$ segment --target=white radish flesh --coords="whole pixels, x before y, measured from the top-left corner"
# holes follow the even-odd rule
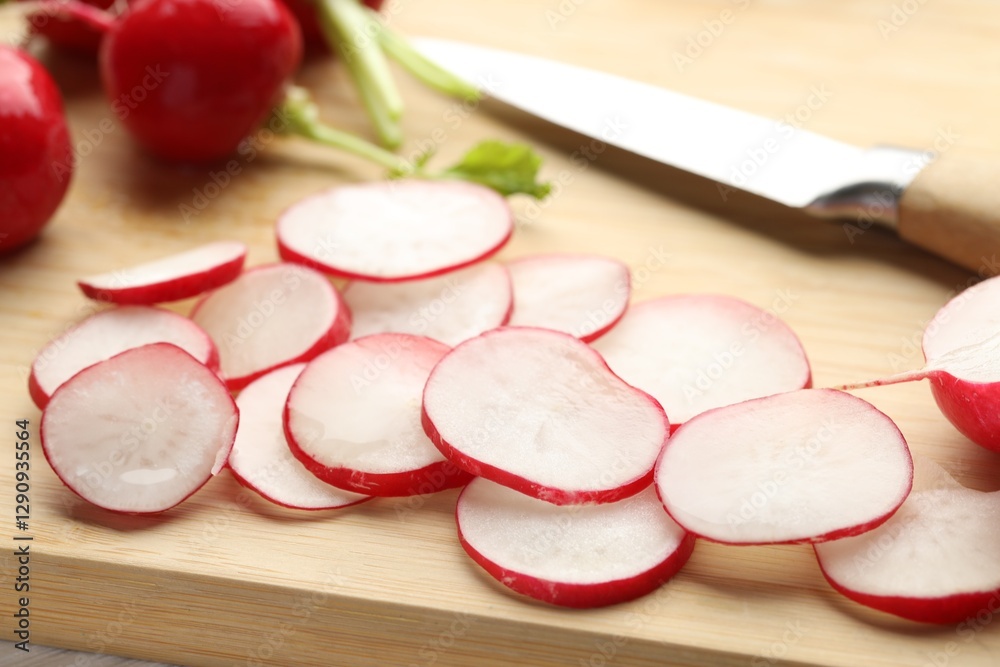
[[[127,306],[101,311],[84,320],[50,342],[40,350],[33,362],[29,379],[29,392],[38,408],[44,408],[53,392],[63,383],[88,366],[116,355],[126,350],[156,342],[166,342],[176,345],[213,370],[218,370],[219,355],[215,345],[207,333],[189,319],[167,310],[141,306]]]
[[[308,364],[289,393],[286,407],[285,429],[292,452],[317,477],[340,488],[376,496],[409,496],[461,486],[471,477],[445,459],[421,430],[420,395],[431,369],[450,350],[447,346],[428,338],[397,334],[382,334],[367,337],[342,345],[321,355]]]
[[[424,426],[433,441],[448,458],[467,471],[555,504],[611,502],[637,493],[650,483],[652,467],[669,431],[669,422],[656,399],[618,379],[588,345],[566,334],[543,329],[512,327],[497,329],[461,344],[441,360],[428,379],[423,398]]]
[[[456,514],[460,540],[467,553],[494,578],[515,591],[546,602],[567,607],[587,608],[614,604],[639,597],[659,587],[685,564],[694,549],[694,538],[677,525],[664,511],[651,487],[629,498],[610,504],[556,506],[478,477],[464,489],[458,500]]]
[[[418,180],[414,179],[337,187],[309,197],[292,206],[281,215],[277,225],[278,246],[282,259],[303,263],[333,275],[375,281],[399,281],[438,275],[476,262],[494,253],[508,241],[513,229],[513,216],[505,199],[491,189],[467,182]]]
[[[42,416],[41,443],[48,462],[64,484],[87,501],[113,511],[136,514],[161,512],[173,507],[196,491],[223,467],[234,440],[238,422],[238,409],[221,379],[182,349],[167,343],[156,343],[127,351],[86,368],[62,385],[52,396]]]
[[[866,534],[814,546],[820,565],[828,581],[844,595],[864,605],[913,620],[932,623],[955,623],[980,613],[994,613],[1000,594],[1000,492],[985,493],[961,486],[933,461],[916,458],[914,490],[896,514],[881,526]]]
[[[280,368],[257,379],[244,388],[236,400],[241,418],[234,445],[228,459],[228,466],[238,481],[271,502],[290,508],[311,510],[332,509],[353,505],[371,498],[342,490],[318,480],[292,454],[287,443],[283,426],[284,407],[291,387],[305,365],[297,364]]]
[[[853,396],[833,390],[802,390],[744,402],[706,412],[685,423],[669,440],[657,464],[655,483],[665,508],[677,522],[691,532],[714,541],[733,544],[758,544],[816,542],[858,534],[876,527],[891,516],[907,496],[912,482],[912,464],[905,440],[893,422],[870,404]]]
[[[777,316],[738,299],[721,295],[697,294],[665,297],[633,305],[617,325],[593,344],[612,369],[626,381],[652,394],[663,406],[675,428],[696,415],[709,409],[763,396],[810,387],[812,371],[798,337]]]
[[[221,373],[232,390],[239,390],[254,379],[277,367],[310,360],[321,352],[346,340],[350,330],[350,312],[326,276],[300,265],[284,263],[257,267],[244,273],[235,281],[205,296],[192,311],[192,319],[212,337],[219,349]]]
[[[427,336],[451,346],[506,323],[510,316],[513,300],[510,277],[503,265],[487,262],[436,277],[399,283],[382,283],[354,280],[344,290],[343,296],[351,311],[353,319],[352,338],[358,338],[379,333],[402,333]]]
[[[628,267],[615,259],[594,255],[552,254],[521,258],[507,264],[514,285],[515,307],[509,323],[513,326],[533,326],[565,332],[585,341],[595,340],[614,326],[625,313],[630,295],[630,277]]]
[[[179,300],[195,296],[230,282],[240,274],[248,250],[243,243],[232,241],[222,241],[208,244],[174,255],[150,262],[82,279],[77,283],[85,295],[93,299],[121,304],[152,304]]]

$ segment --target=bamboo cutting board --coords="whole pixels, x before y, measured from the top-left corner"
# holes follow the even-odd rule
[[[966,626],[925,627],[866,610],[840,597],[826,585],[807,546],[732,548],[700,542],[687,568],[658,592],[629,604],[591,611],[566,611],[523,600],[491,581],[466,558],[456,540],[452,517],[456,494],[370,503],[338,512],[296,513],[267,506],[223,473],[180,507],[154,519],[121,517],[91,507],[64,489],[44,463],[37,437],[39,414],[26,392],[26,369],[38,347],[93,310],[72,284],[74,279],[218,239],[237,238],[251,244],[250,265],[275,260],[272,226],[277,213],[298,198],[327,186],[379,176],[356,160],[293,141],[261,137],[260,152],[241,158],[240,173],[220,188],[209,169],[180,169],[155,163],[135,150],[109,112],[91,66],[63,57],[48,61],[64,90],[78,152],[78,169],[69,197],[39,243],[0,262],[0,406],[9,432],[17,419],[30,419],[32,448],[30,616],[31,642],[192,665],[773,665],[995,665],[1000,663],[1000,625],[988,611]],[[389,20],[405,33],[465,39],[593,66],[777,118],[859,145],[883,142],[979,155],[1000,154],[1000,44],[1000,6],[988,1],[746,0],[695,2],[652,0],[551,0],[529,1],[388,0]],[[545,175],[559,185],[546,203],[515,202],[520,224],[502,259],[555,250],[609,253],[633,266],[636,301],[672,292],[724,292],[776,311],[798,332],[811,358],[817,387],[919,366],[921,328],[948,297],[971,283],[972,277],[877,230],[847,230],[840,224],[811,220],[745,195],[721,200],[714,186],[614,150],[572,158],[589,141],[506,109],[466,107],[406,84],[408,151],[435,146],[444,165],[481,137],[530,140],[546,155]],[[1000,457],[970,444],[940,416],[924,383],[858,392],[896,420],[915,452],[935,458],[966,484],[986,491],[1000,489]],[[307,66],[298,80],[315,91],[327,120],[350,129],[366,130],[357,103],[337,66],[318,61]],[[13,456],[0,463],[4,493],[2,638],[13,639]]]

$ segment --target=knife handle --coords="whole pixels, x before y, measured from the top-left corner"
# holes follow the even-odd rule
[[[1000,251],[1000,161],[964,156],[941,156],[919,172],[913,182],[906,188],[901,197],[897,230],[902,238],[985,277],[1000,273],[1000,264],[996,256]]]

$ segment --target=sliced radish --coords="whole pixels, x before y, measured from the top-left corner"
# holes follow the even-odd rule
[[[872,529],[887,520],[906,498],[912,483],[912,464],[907,444],[895,424],[881,412],[859,398],[833,390],[800,390],[710,410],[688,421],[670,438],[657,464],[655,484],[668,513],[684,528],[707,539],[728,544],[759,544],[817,542],[859,534]]]
[[[93,299],[120,304],[152,304],[180,300],[195,296],[230,282],[240,274],[248,250],[243,243],[232,241],[212,243],[154,261],[82,279],[77,283],[85,295]]]
[[[504,266],[494,263],[484,263],[441,276],[401,283],[380,283],[354,280],[345,289],[343,295],[353,315],[352,337],[356,338],[381,333],[405,333],[423,335],[453,345],[507,323],[514,302],[510,278]]]
[[[513,229],[513,215],[505,199],[489,188],[467,182],[406,180],[337,187],[306,198],[284,212],[277,223],[278,248],[283,259],[302,263],[333,275],[375,281],[401,281],[437,275],[471,264],[496,252],[508,241]]]
[[[464,489],[457,503],[456,516],[461,543],[473,560],[504,585],[518,592],[549,603],[570,607],[585,608],[616,604],[650,593],[681,569],[693,551],[695,538],[678,526],[664,511],[651,487],[634,496],[610,504],[556,506],[478,477]]]
[[[129,350],[86,368],[62,385],[52,396],[42,416],[40,435],[43,451],[52,468],[66,486],[91,503],[113,511],[138,514],[159,512],[172,508],[200,488],[224,466],[238,426],[238,409],[221,379],[188,353],[170,343],[156,343]]]
[[[429,377],[423,396],[424,428],[443,454],[463,469],[554,504],[605,503],[634,495],[650,483],[653,464],[669,432],[669,422],[656,399],[618,379],[588,345],[566,334],[543,329],[511,327],[493,330],[459,345],[439,362]]]
[[[594,255],[551,254],[527,257],[508,263],[515,294],[515,308],[510,321],[511,325],[540,327],[568,333],[585,341],[592,341],[604,334],[620,320],[627,308],[630,295],[630,276],[628,267],[615,259]]]
[[[367,337],[342,345],[321,355],[308,364],[290,391],[286,405],[285,428],[291,451],[315,476],[337,487],[374,496],[408,496],[462,486],[471,477],[445,459],[423,432],[420,421],[421,394],[429,372],[450,348],[429,338],[398,334],[382,334]]]
[[[283,426],[283,411],[290,389],[305,365],[297,364],[280,368],[259,378],[243,389],[236,401],[241,417],[234,444],[228,460],[228,466],[237,480],[269,501],[289,508],[313,510],[341,508],[368,500],[370,497],[342,490],[324,483],[311,474],[292,454],[287,443]]]
[[[652,394],[663,405],[675,428],[694,416],[709,409],[768,395],[809,387],[811,383],[810,367],[801,344],[793,332],[775,314],[728,296],[704,294],[665,297],[633,305],[614,329],[593,344],[612,369],[626,381]]]
[[[219,354],[211,338],[197,325],[187,318],[167,310],[141,306],[128,306],[101,311],[82,321],[51,341],[40,350],[33,362],[29,379],[29,393],[38,408],[44,408],[53,392],[62,384],[84,368],[133,348],[157,342],[171,343],[183,349],[214,371],[218,369]]]
[[[948,302],[927,325],[924,332],[922,345],[926,363],[923,369],[905,372],[877,380],[847,385],[840,388],[858,388],[929,379],[933,395],[942,412],[954,426],[968,438],[987,449],[1000,452],[1000,277],[994,277],[969,288]]]
[[[833,587],[847,597],[864,605],[912,620],[933,623],[955,623],[982,612],[993,614],[1000,592],[1000,492],[986,493],[962,487],[932,460],[915,458],[915,478],[913,491],[896,514],[880,527],[863,535],[816,545],[815,550],[824,574]]]
[[[300,265],[283,263],[257,267],[246,272],[233,282],[207,295],[196,306],[191,316],[215,341],[219,349],[222,373],[231,389],[237,390],[269,371],[281,366],[307,361],[329,348],[348,339],[351,322],[350,313],[340,296],[325,276]]]

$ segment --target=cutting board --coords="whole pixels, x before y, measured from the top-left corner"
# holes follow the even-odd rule
[[[218,239],[238,238],[250,244],[250,265],[276,260],[272,228],[277,213],[300,197],[328,186],[377,178],[377,169],[298,141],[261,137],[259,153],[241,158],[241,172],[224,187],[213,187],[212,170],[162,165],[138,152],[118,125],[101,132],[102,119],[113,118],[87,62],[50,56],[48,62],[63,88],[80,163],[68,198],[38,244],[0,261],[0,413],[11,435],[18,419],[29,419],[32,446],[30,614],[32,642],[193,665],[775,665],[996,665],[1000,660],[1000,626],[988,611],[966,626],[928,627],[870,611],[840,597],[825,584],[808,546],[734,548],[700,542],[686,568],[659,591],[631,603],[586,612],[553,608],[518,597],[484,576],[459,548],[452,517],[456,494],[374,502],[339,512],[297,513],[268,506],[222,473],[183,505],[158,517],[123,517],[94,508],[64,489],[44,463],[36,431],[40,416],[25,390],[27,368],[40,345],[94,310],[75,288],[73,279]],[[390,22],[405,33],[466,39],[592,66],[777,118],[862,146],[881,142],[975,154],[1000,153],[1000,44],[1000,6],[990,2],[791,1],[565,0],[478,2],[455,0],[388,0]],[[721,198],[715,186],[614,150],[571,157],[590,141],[491,103],[471,108],[420,89],[400,75],[407,102],[407,151],[435,147],[444,165],[482,137],[532,141],[545,157],[544,175],[558,184],[547,202],[515,201],[519,227],[501,259],[548,251],[603,252],[627,262],[635,273],[635,302],[673,293],[721,291],[776,311],[798,332],[811,358],[816,386],[827,386],[920,365],[920,330],[941,305],[975,278],[874,228],[852,233],[840,223],[815,221],[748,196]],[[1000,458],[968,442],[938,413],[925,382],[857,392],[895,419],[915,452],[934,458],[970,487],[1000,489]],[[298,81],[314,90],[326,119],[345,128],[368,131],[340,67],[316,60],[305,67]],[[13,638],[13,456],[0,463],[4,494],[3,639]]]

